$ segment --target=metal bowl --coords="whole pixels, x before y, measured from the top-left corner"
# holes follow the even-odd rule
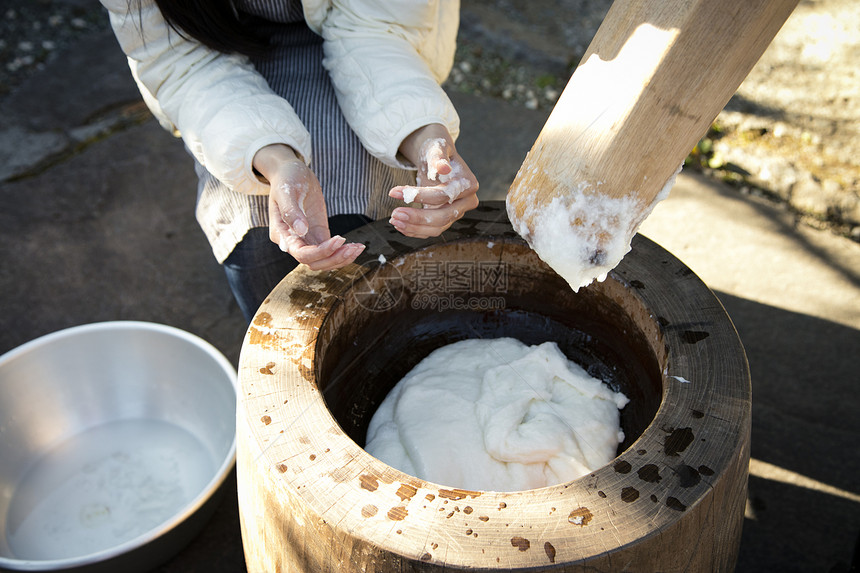
[[[0,356],[0,571],[146,571],[168,559],[196,534],[215,510],[221,486],[235,464],[236,370],[222,354],[202,339],[175,328],[151,323],[122,321],[78,326],[43,336]]]

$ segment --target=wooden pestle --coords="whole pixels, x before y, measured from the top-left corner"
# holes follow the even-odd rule
[[[626,245],[643,219],[647,216],[667,182],[669,186],[687,156],[751,70],[796,5],[798,0],[615,0],[515,178],[507,196],[507,209],[514,227],[544,259],[577,288],[576,282],[557,269],[564,257],[582,258],[586,267],[594,263],[604,271],[615,266],[623,254],[612,260],[610,242],[620,240],[615,235],[629,235]],[[577,254],[575,245],[568,245],[568,254],[543,252],[554,239],[570,242],[577,233],[588,235],[588,246]],[[581,198],[627,200],[625,209],[591,209]],[[563,216],[574,235],[553,237],[559,232],[559,209],[569,210]],[[556,223],[540,227],[549,214]],[[601,274],[599,269],[585,283]]]

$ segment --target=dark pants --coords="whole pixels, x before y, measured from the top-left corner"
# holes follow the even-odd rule
[[[270,240],[268,227],[257,227],[250,230],[223,263],[224,270],[233,293],[244,316],[249,323],[262,303],[280,281],[299,264],[293,257],[283,251]],[[342,235],[371,221],[367,216],[354,214],[345,214],[329,217],[329,224],[332,235]]]

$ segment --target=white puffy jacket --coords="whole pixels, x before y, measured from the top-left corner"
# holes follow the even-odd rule
[[[109,11],[112,26],[146,104],[166,129],[180,133],[190,151],[205,168],[231,189],[248,194],[266,194],[269,188],[254,175],[252,168],[253,155],[266,144],[283,143],[291,146],[312,166],[310,136],[288,102],[274,93],[245,57],[216,52],[169,29],[153,0],[140,0],[140,9],[129,8],[129,0],[100,0]],[[324,65],[331,76],[343,114],[369,152],[391,166],[411,167],[396,153],[402,140],[417,128],[430,123],[442,123],[456,139],[459,131],[459,117],[439,84],[446,78],[452,66],[459,18],[459,0],[302,0],[306,23],[324,39]]]

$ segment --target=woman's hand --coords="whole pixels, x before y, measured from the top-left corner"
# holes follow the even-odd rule
[[[256,153],[253,162],[254,168],[268,180],[270,185],[269,202],[269,227],[271,240],[301,263],[307,264],[312,270],[329,270],[341,267],[354,261],[365,248],[363,244],[351,243],[347,244],[345,238],[339,236],[331,237],[321,185],[315,175],[290,147],[280,144],[265,146]]]
[[[404,235],[419,238],[438,236],[469,210],[478,206],[477,192],[478,186],[476,178],[460,155],[456,151],[450,135],[444,125],[432,124],[418,129],[407,137],[400,146],[401,153],[418,167],[417,186],[397,186],[389,192],[389,196],[410,203],[419,202],[424,208],[401,207],[395,208],[389,222]]]

